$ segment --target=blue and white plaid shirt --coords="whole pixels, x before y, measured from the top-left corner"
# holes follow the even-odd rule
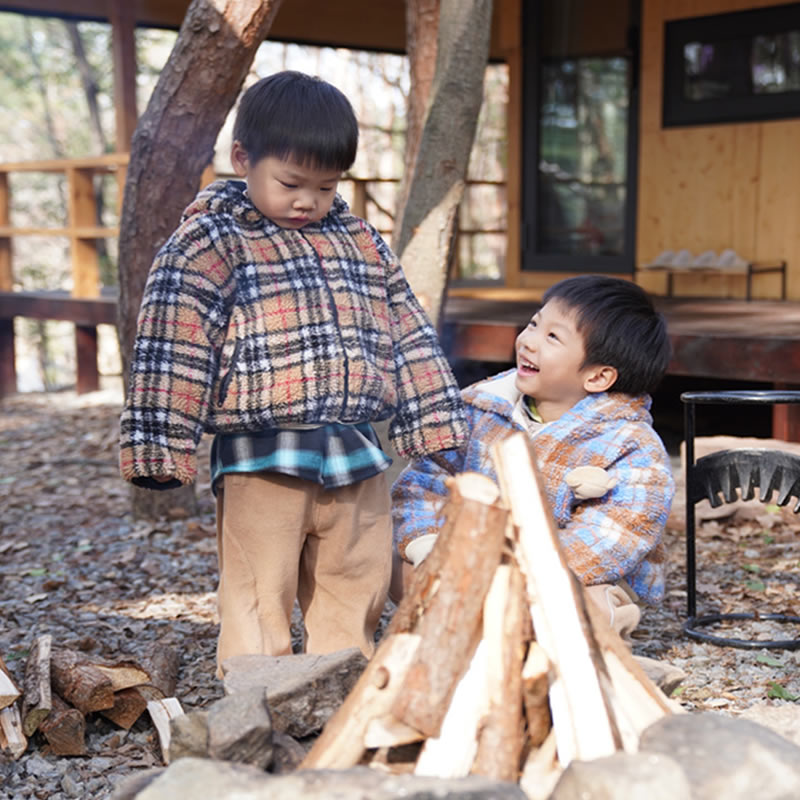
[[[327,489],[349,485],[374,476],[387,469],[393,461],[381,448],[379,440],[371,425],[365,422],[353,425],[333,423],[311,428],[277,428],[258,433],[218,434],[213,441],[211,451],[211,482],[215,495],[218,488],[218,481],[225,473],[246,473],[270,471],[291,475],[323,485]]]

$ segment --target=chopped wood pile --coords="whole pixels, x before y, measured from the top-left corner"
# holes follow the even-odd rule
[[[86,719],[90,714],[99,713],[123,729],[129,730],[145,710],[149,712],[158,733],[163,753],[168,751],[169,719],[182,711],[174,693],[178,670],[178,654],[169,648],[156,648],[143,663],[128,659],[105,661],[94,659],[78,651],[53,646],[51,634],[45,634],[36,639],[26,661],[22,688],[18,685],[0,657],[0,747],[17,760],[26,750],[30,739],[39,733],[52,754],[63,756],[84,755],[86,751],[85,733]]]
[[[590,760],[621,751],[636,752],[641,731],[660,718],[679,710],[649,679],[567,567],[527,439],[519,433],[499,445],[493,454],[501,488],[484,476],[467,472],[451,479],[450,496],[443,512],[443,525],[432,552],[415,571],[412,582],[368,667],[303,761],[300,768],[346,768],[362,763],[393,771],[452,778],[474,773],[520,783],[530,797],[546,797],[564,767],[573,759]]]

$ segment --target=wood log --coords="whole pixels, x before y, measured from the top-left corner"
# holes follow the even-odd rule
[[[84,714],[114,707],[113,685],[111,679],[88,660],[84,654],[69,649],[53,648],[51,655],[51,674],[52,688],[57,694]]]
[[[173,697],[166,698],[153,700],[147,703],[147,709],[156,729],[159,740],[162,757],[165,764],[169,765],[169,749],[171,736],[170,725],[170,720],[185,714],[177,698]]]
[[[39,729],[49,744],[52,751],[55,755],[68,756],[85,755],[86,751],[85,734],[85,719],[82,712],[68,704],[56,694],[52,694],[52,709],[50,713],[39,725]]]
[[[126,659],[115,663],[97,662],[91,662],[93,666],[110,680],[113,693],[126,689],[151,682],[150,675],[137,663]]]
[[[530,748],[537,748],[544,742],[552,727],[551,717],[548,702],[550,662],[543,648],[535,641],[531,641],[522,671],[522,696],[527,726],[527,738]]]
[[[321,734],[301,763],[300,768],[318,769],[325,768],[346,769],[356,765],[364,754],[366,733],[372,721],[383,719],[389,712],[403,684],[403,680],[420,642],[420,637],[414,634],[400,633],[382,639],[375,654],[337,712],[329,719]]]
[[[485,499],[496,496],[497,488],[490,479],[472,472],[452,478],[449,498],[443,510],[448,521],[431,553],[440,550],[445,561],[437,574],[426,571],[426,583],[422,585],[429,598],[413,632],[420,634],[420,644],[400,692],[392,708],[392,714],[400,721],[430,736],[438,736],[455,687],[466,668],[478,637],[483,602],[504,549],[507,511],[497,504],[487,505]],[[414,606],[424,605],[415,593],[416,581],[407,601]],[[426,568],[427,560],[419,568]]]
[[[180,663],[180,656],[177,650],[173,647],[158,644],[152,646],[142,660],[142,665],[149,674],[150,679],[147,683],[161,692],[164,697],[174,696],[176,692],[177,682]]]
[[[525,646],[523,635],[527,626],[523,577],[516,564],[501,564],[497,569],[484,605],[483,620],[483,637],[487,647],[487,682],[488,712],[480,728],[477,751],[471,772],[503,781],[518,782],[523,743],[522,694],[522,671]]]
[[[622,747],[622,739],[601,681],[606,668],[589,626],[582,588],[567,565],[538,472],[531,446],[525,434],[517,433],[493,447],[493,457],[503,493],[518,531],[515,554],[525,576],[528,598],[535,598],[531,611],[536,638],[544,649],[553,667],[554,677],[549,691],[550,706],[557,740],[559,761],[565,767],[572,759],[589,760],[609,755]]]
[[[100,711],[102,715],[123,729],[129,730],[147,708],[148,699],[138,690],[142,687],[128,687],[114,693],[114,705],[109,709],[104,709]],[[162,698],[149,698],[153,700]]]
[[[469,774],[477,752],[479,727],[489,708],[486,689],[488,666],[488,648],[482,638],[477,644],[466,671],[457,683],[438,735],[427,739],[421,751],[413,773],[422,776],[445,778],[459,778]]]
[[[12,758],[16,760],[24,753],[27,748],[28,741],[22,729],[21,718],[18,706],[15,702],[0,710],[0,748],[9,752]]]
[[[7,707],[13,704],[22,694],[1,656],[0,659],[0,709]]]
[[[48,716],[52,709],[50,663],[52,636],[48,634],[44,634],[36,639],[30,651],[26,664],[24,679],[24,698],[21,711],[23,731],[26,736],[32,736],[43,720]]]
[[[519,783],[528,800],[549,800],[558,781],[563,771],[563,767],[558,763],[556,737],[555,731],[551,728],[550,732],[540,747],[531,751],[524,765]]]

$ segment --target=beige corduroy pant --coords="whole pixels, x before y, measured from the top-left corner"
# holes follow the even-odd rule
[[[218,591],[220,630],[217,652],[218,674],[225,659],[240,654],[282,655],[292,652],[290,626],[295,597],[298,601],[305,621],[305,652],[325,653],[356,646],[369,658],[374,651],[374,634],[384,607],[391,573],[391,524],[389,487],[384,473],[349,486],[327,490],[318,484],[277,472],[226,474],[217,496],[217,539],[220,577]]]

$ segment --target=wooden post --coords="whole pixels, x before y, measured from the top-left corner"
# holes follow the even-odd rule
[[[0,397],[16,392],[16,380],[14,346],[14,323],[13,319],[0,319]],[[0,234],[0,291],[13,291],[12,253],[12,240],[10,236]],[[0,227],[10,226],[10,190],[7,172],[0,172]]]

